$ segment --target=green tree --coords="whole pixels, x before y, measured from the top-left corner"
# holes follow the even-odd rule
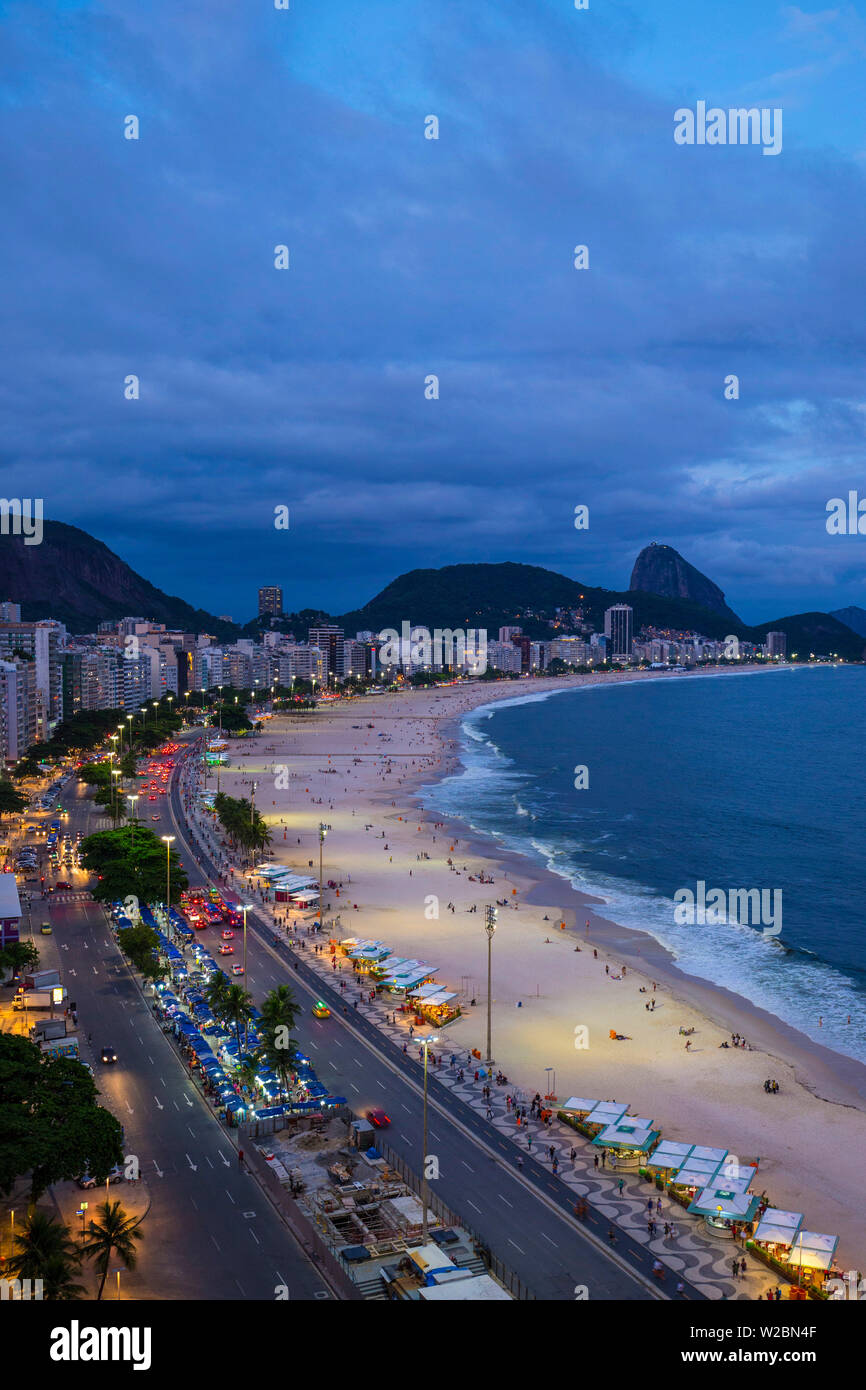
[[[86,838],[81,845],[81,864],[98,878],[92,895],[99,901],[115,901],[134,894],[141,902],[164,901],[166,888],[166,846],[150,828],[137,822],[100,832]],[[168,856],[171,900],[177,902],[189,881],[177,853],[172,850]]]
[[[97,1271],[101,1277],[96,1301],[101,1301],[111,1261],[118,1257],[128,1271],[137,1267],[136,1241],[141,1241],[144,1237],[140,1228],[143,1217],[136,1219],[129,1216],[119,1201],[106,1201],[97,1208],[98,1221],[90,1220],[88,1228],[89,1237],[83,1248],[83,1254],[94,1259]]]
[[[1,777],[0,782],[0,819],[7,814],[19,814],[27,808],[28,798],[17,789],[8,777]]]
[[[280,985],[267,994],[261,1008],[262,1021],[261,1028],[262,1038],[261,1055],[278,1076],[282,1093],[288,1090],[290,1077],[295,1069],[298,1048],[297,1041],[290,1036],[301,1010],[300,1006],[287,985]]]
[[[253,1004],[251,997],[241,986],[230,984],[223,1002],[221,1017],[234,1029],[236,1042],[240,1048],[240,1031],[242,1024],[245,1032],[252,1015]]]
[[[158,952],[159,942],[156,932],[144,923],[140,922],[131,927],[125,928],[118,933],[118,943],[122,951],[145,980],[156,980],[167,974],[167,967],[159,963]]]
[[[30,1213],[22,1231],[15,1236],[15,1249],[3,1267],[4,1278],[43,1280],[43,1298],[50,1300],[69,1301],[79,1299],[85,1292],[84,1287],[74,1282],[74,1277],[80,1270],[81,1258],[67,1227],[52,1216],[37,1210]]]
[[[35,944],[30,941],[9,942],[0,952],[0,972],[11,971],[15,973],[30,972],[36,970],[39,964],[39,951]]]
[[[0,1192],[9,1194],[17,1178],[30,1174],[32,1206],[54,1182],[74,1179],[87,1171],[100,1182],[123,1159],[122,1130],[119,1121],[96,1103],[97,1089],[89,1072],[80,1063],[66,1058],[48,1058],[29,1038],[0,1032]]]

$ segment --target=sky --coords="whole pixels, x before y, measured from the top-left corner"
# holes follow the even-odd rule
[[[670,544],[718,583],[747,622],[866,602],[866,537],[827,534],[827,501],[857,488],[864,499],[866,135],[864,6],[657,0],[651,5],[548,0],[291,0],[287,11],[266,0],[131,4],[126,0],[0,0],[0,149],[5,211],[0,223],[0,463],[4,496],[42,497],[45,516],[85,528],[163,590],[243,622],[255,613],[257,586],[282,584],[286,609],[349,610],[413,567],[510,560],[546,566],[586,583],[625,589],[636,553],[651,540]],[[758,146],[677,145],[673,112],[697,105],[782,109],[783,150],[768,158]],[[574,529],[575,506],[589,506],[589,529]],[[574,246],[589,247],[589,268],[574,269]],[[139,118],[139,139],[123,138],[128,115]],[[727,377],[739,378],[739,399],[725,399]],[[127,377],[139,378],[139,399],[125,398]],[[285,245],[290,265],[276,269],[274,248]],[[438,400],[424,396],[428,377],[438,377]],[[439,139],[424,138],[435,114]]]

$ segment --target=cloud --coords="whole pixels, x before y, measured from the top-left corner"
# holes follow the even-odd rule
[[[674,544],[725,588],[735,609],[837,606],[851,563],[822,536],[823,500],[857,472],[864,346],[850,309],[862,272],[863,172],[839,155],[675,147],[671,103],[625,79],[616,67],[642,31],[615,19],[579,33],[558,7],[427,5],[295,5],[288,14],[221,3],[191,8],[105,2],[69,7],[61,18],[23,2],[0,18],[5,104],[2,138],[5,199],[0,248],[8,278],[0,310],[4,488],[46,497],[46,513],[91,529],[161,587],[221,612],[249,613],[264,570],[286,587],[288,606],[354,607],[401,570],[456,561],[515,559],[549,564],[589,583],[625,585],[636,549],[653,537]],[[571,520],[576,502],[591,506],[591,529],[577,540]],[[291,507],[292,531],[276,536],[271,524],[275,505]],[[812,18],[790,8],[786,33],[804,36]],[[830,34],[851,15],[828,11],[817,31]],[[141,140],[123,139],[123,117],[139,115]],[[573,269],[574,245],[590,246],[590,270]],[[440,114],[440,140],[424,140],[424,117]],[[740,400],[723,399],[727,374],[740,376]],[[142,381],[139,401],[122,396],[129,372]],[[289,245],[291,269],[274,269],[276,245]],[[424,400],[424,379],[439,376],[439,400]]]

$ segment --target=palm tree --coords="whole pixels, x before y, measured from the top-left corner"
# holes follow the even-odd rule
[[[43,1297],[57,1300],[76,1299],[84,1292],[83,1288],[73,1282],[73,1277],[80,1269],[81,1257],[66,1226],[47,1213],[36,1210],[31,1213],[22,1232],[15,1237],[16,1250],[8,1259],[4,1267],[4,1278],[43,1280]]]
[[[236,1040],[240,1048],[240,1028],[242,1023],[246,1033],[246,1027],[252,1015],[252,998],[241,986],[229,984],[223,1004],[223,1018],[234,1027]]]
[[[97,1207],[97,1213],[101,1218],[101,1222],[91,1220],[89,1224],[89,1239],[83,1247],[83,1254],[94,1257],[97,1270],[102,1274],[96,1301],[101,1300],[111,1260],[115,1256],[121,1260],[127,1270],[135,1269],[137,1262],[137,1254],[134,1243],[143,1239],[143,1232],[139,1229],[143,1216],[135,1219],[127,1215],[120,1202],[107,1200]]]
[[[216,1016],[221,1019],[225,1017],[224,1010],[230,986],[228,978],[222,970],[216,970],[211,976],[204,990],[204,996],[208,1005]]]
[[[280,985],[266,996],[262,1006],[263,1057],[279,1076],[281,1093],[289,1089],[289,1079],[294,1069],[297,1055],[297,1042],[288,1036],[295,1026],[301,1009],[288,985]]]

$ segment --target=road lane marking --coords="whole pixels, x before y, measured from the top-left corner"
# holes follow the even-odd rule
[[[466,1167],[471,1173],[475,1171],[465,1160],[461,1160],[462,1165]]]
[[[549,1241],[555,1248],[559,1248],[557,1242],[554,1241],[542,1231],[541,1233],[543,1237]]]
[[[359,1088],[354,1085],[354,1083],[349,1083],[352,1089],[356,1091],[357,1094],[360,1094]]]
[[[523,1255],[526,1253],[519,1245],[508,1237],[510,1243]]]
[[[255,1233],[252,1227],[248,1227],[249,1231],[256,1243],[260,1245],[261,1243]]]
[[[468,1204],[474,1208],[479,1214],[483,1214],[480,1208],[473,1202],[467,1198]]]
[[[218,1251],[221,1253],[221,1248],[218,1243],[215,1237],[211,1233],[210,1237]]]
[[[232,1204],[236,1204],[235,1201],[228,1189],[225,1189],[227,1195],[232,1203]]]
[[[501,1194],[497,1194],[500,1198],[502,1200],[513,1210],[513,1205]]]

